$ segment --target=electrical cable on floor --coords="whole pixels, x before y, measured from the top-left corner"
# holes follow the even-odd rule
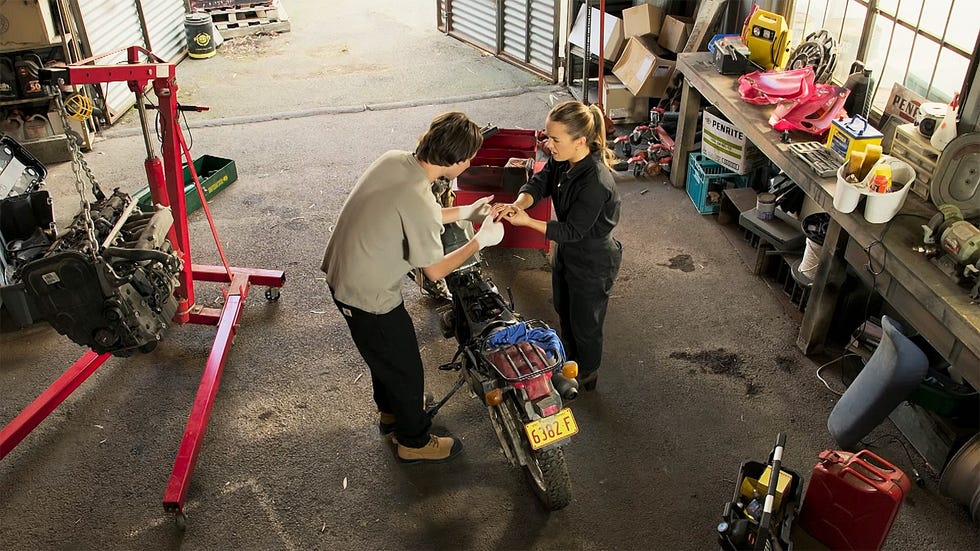
[[[816,377],[823,383],[825,387],[837,396],[842,396],[844,392],[839,392],[830,387],[828,383],[821,375],[821,371],[827,367],[848,357],[861,357],[855,353],[846,353],[818,367],[815,373]]]
[[[884,238],[892,223],[896,219],[903,216],[908,216],[922,218],[928,220],[927,216],[914,213],[898,213],[886,223],[880,235],[867,246],[862,248],[867,257],[867,262],[865,268],[872,278],[871,289],[866,302],[862,318],[862,323],[857,330],[863,331],[867,322],[871,299],[876,293],[880,295],[877,288],[877,276],[885,272],[887,254],[883,254],[880,267],[876,270],[874,266],[874,260],[872,254],[874,247],[879,246],[884,247]]]

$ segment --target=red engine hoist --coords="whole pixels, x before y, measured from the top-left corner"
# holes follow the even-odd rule
[[[284,271],[229,267],[220,242],[192,159],[177,118],[177,110],[204,110],[178,106],[176,95],[175,65],[164,61],[142,47],[131,46],[64,66],[50,67],[42,70],[44,78],[56,85],[125,82],[136,95],[147,151],[145,167],[153,203],[171,207],[174,221],[168,236],[174,249],[183,261],[177,291],[178,309],[173,322],[217,325],[216,334],[175,460],[163,500],[164,511],[175,513],[178,525],[183,526],[185,519],[183,509],[191,477],[201,445],[226,358],[238,326],[238,321],[251,284],[267,286],[266,299],[275,301],[285,280]],[[109,353],[99,354],[90,349],[16,417],[0,431],[0,460],[4,457],[68,396],[108,359]],[[209,221],[223,266],[193,265],[191,259],[182,162],[183,156],[201,197],[201,203]],[[162,139],[162,160],[155,155],[147,124],[142,94],[151,83],[157,97]],[[195,303],[194,280],[227,284],[224,305],[219,309],[206,307]],[[95,65],[95,61],[126,50],[128,63],[115,65]]]

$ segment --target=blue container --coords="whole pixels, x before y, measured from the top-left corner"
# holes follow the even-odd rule
[[[719,210],[724,190],[730,188],[745,188],[751,186],[752,174],[742,175],[736,174],[720,164],[706,158],[699,152],[692,152],[689,156],[688,171],[686,185],[687,194],[700,214],[713,214]]]

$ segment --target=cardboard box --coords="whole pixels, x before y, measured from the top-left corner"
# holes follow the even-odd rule
[[[661,26],[658,42],[660,46],[672,52],[678,53],[683,51],[695,21],[689,17],[676,16],[670,15],[665,18]]]
[[[0,18],[0,51],[9,51],[53,44],[60,41],[58,30],[55,24],[48,0],[18,0],[14,1],[2,2],[3,8]]]
[[[718,163],[735,173],[742,175],[751,173],[765,161],[765,157],[745,136],[739,129],[723,118],[705,109],[703,113],[702,140],[702,152],[705,157]]]
[[[609,14],[605,14],[604,27],[605,37],[603,55],[607,61],[617,61],[624,44],[623,23],[621,19]],[[584,49],[585,41],[585,35],[586,5],[582,4],[568,37],[569,44]],[[589,53],[598,57],[599,51],[600,18],[603,14],[597,8],[592,8]]]
[[[613,69],[613,74],[620,79],[634,96],[641,97],[661,97],[669,85],[676,61],[669,58],[670,54],[658,46],[652,36],[634,36],[629,39],[622,55]]]
[[[615,121],[624,122],[645,122],[649,120],[649,99],[644,97],[637,97],[633,95],[622,81],[613,75],[605,75],[603,79],[604,100],[606,115]]]
[[[655,35],[659,35],[665,15],[661,8],[646,3],[642,3],[633,7],[623,10],[623,18],[624,38],[627,39],[634,36],[639,36],[648,34]]]

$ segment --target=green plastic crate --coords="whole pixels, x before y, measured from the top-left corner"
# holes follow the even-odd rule
[[[213,196],[223,189],[237,180],[237,170],[233,160],[207,155],[203,155],[194,161],[194,165],[201,183],[206,199],[210,202]],[[201,208],[201,201],[190,171],[185,163],[183,171],[186,211],[189,214]],[[148,187],[145,187],[133,195],[142,211],[152,210],[152,201]]]

